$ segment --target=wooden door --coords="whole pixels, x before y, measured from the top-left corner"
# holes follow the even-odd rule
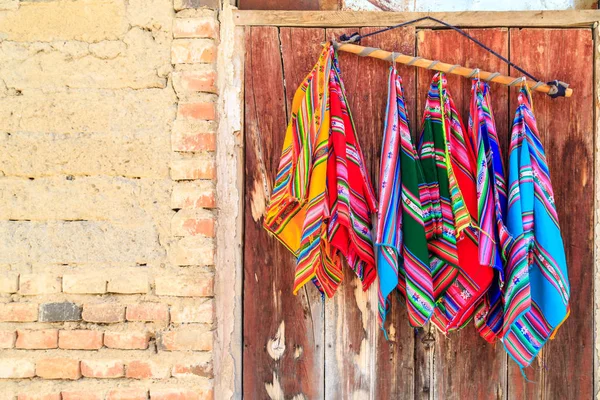
[[[561,399],[591,399],[593,382],[593,156],[593,54],[591,29],[468,29],[469,33],[538,77],[568,81],[575,90],[573,98],[550,99],[547,95],[534,94],[534,105],[540,131],[547,153],[567,256],[572,293],[570,317],[526,373],[529,383],[499,344],[491,345],[481,339],[472,324],[446,338],[434,329],[416,330],[409,327],[403,303],[394,300],[389,318],[389,341],[376,324],[377,289],[362,292],[358,281],[349,272],[334,299],[323,301],[315,288],[307,284],[296,297],[292,293],[295,261],[286,249],[267,234],[260,224],[277,167],[293,94],[318,57],[321,42],[332,36],[354,31],[371,32],[371,28],[350,29],[247,27],[245,67],[245,154],[246,158],[243,329],[243,393],[249,399]],[[360,141],[375,185],[377,181],[389,63],[344,53],[340,55],[341,69]],[[518,76],[502,62],[452,30],[417,30],[408,26],[365,39],[362,44]],[[413,131],[418,124],[431,76],[431,71],[401,66]],[[516,91],[492,83],[492,100],[497,127],[506,156],[510,127],[516,106]],[[468,117],[471,83],[465,78],[449,76],[449,88],[466,124]]]

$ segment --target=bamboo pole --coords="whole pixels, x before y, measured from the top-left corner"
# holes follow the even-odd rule
[[[342,51],[347,52],[361,56],[366,56],[393,62],[392,55],[393,54],[396,62],[417,67],[448,73],[459,75],[464,77],[473,78],[478,77],[482,80],[498,83],[510,86],[521,86],[525,78],[517,78],[481,70],[468,68],[458,65],[452,65],[439,61],[410,56],[399,53],[394,53],[377,48],[367,47],[349,43],[340,43],[334,42],[334,45],[338,51]],[[526,85],[532,90],[548,94],[554,87],[542,82],[536,82],[525,80]],[[570,97],[574,91],[570,88],[566,88],[565,97]]]

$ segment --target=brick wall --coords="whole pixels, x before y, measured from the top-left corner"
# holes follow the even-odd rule
[[[219,29],[216,0],[128,0],[34,1],[0,0],[0,390],[2,399],[164,399],[205,399],[213,397],[214,263],[215,218],[216,62]]]

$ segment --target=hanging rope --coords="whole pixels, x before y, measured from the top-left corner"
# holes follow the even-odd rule
[[[423,17],[408,21],[392,26],[381,29],[367,34],[361,35],[357,32],[350,35],[344,34],[340,36],[340,43],[356,43],[356,44],[360,43],[361,39],[379,34],[388,31],[417,23],[426,20],[430,20],[442,25],[455,31],[475,43],[479,46],[500,59],[515,69],[539,84],[542,84],[543,82],[530,73],[525,70],[473,37],[463,30],[457,27],[436,18],[429,16]],[[568,88],[568,84],[557,80],[547,82],[547,85],[552,86],[552,90],[548,94],[553,98],[565,96],[566,90]]]

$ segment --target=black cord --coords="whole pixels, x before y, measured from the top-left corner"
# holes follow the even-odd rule
[[[494,55],[531,79],[536,82],[540,82],[540,80],[520,67],[474,38],[461,29],[445,22],[430,16],[426,16],[382,29],[377,31],[362,35],[355,33],[349,36],[347,35],[343,35],[339,38],[342,42],[359,43],[361,39],[388,31],[416,23],[425,20],[430,20],[450,28],[467,38]]]

